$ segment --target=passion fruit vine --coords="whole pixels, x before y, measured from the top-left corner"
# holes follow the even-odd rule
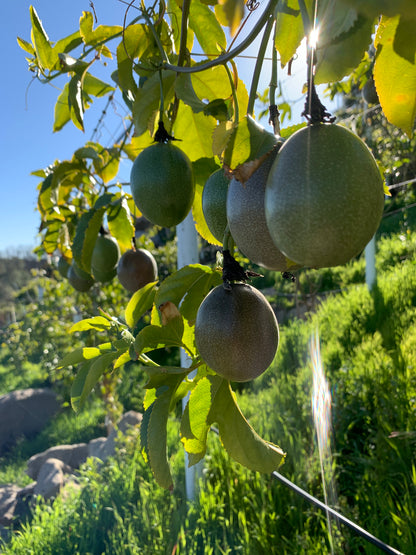
[[[287,257],[301,265],[314,268],[342,265],[361,252],[377,230],[383,213],[384,198],[383,181],[377,164],[371,152],[362,140],[348,129],[334,124],[319,123],[310,125],[296,132],[283,144],[268,176],[265,197],[265,209],[267,226],[275,244]]]
[[[242,283],[232,283],[225,287],[221,285],[217,286],[205,297],[198,310],[195,326],[195,341],[202,358],[211,369],[224,378],[232,381],[243,382],[256,378],[268,368],[274,357],[279,343],[279,331],[276,317],[270,305],[264,296],[252,286]]]

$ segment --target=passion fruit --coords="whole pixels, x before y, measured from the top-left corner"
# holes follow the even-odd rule
[[[227,224],[226,203],[229,181],[226,177],[222,168],[212,173],[205,184],[202,195],[202,210],[208,227],[213,236],[222,243],[224,234]]]
[[[282,272],[300,268],[295,264],[290,264],[283,253],[275,245],[267,227],[265,213],[265,193],[267,178],[272,165],[276,157],[278,151],[275,147],[265,160],[244,184],[234,178],[231,180],[228,190],[226,206],[227,218],[230,232],[237,246],[242,253],[253,262],[265,268]]]
[[[94,283],[94,279],[86,272],[80,268],[74,261],[71,265],[68,271],[67,278],[72,287],[78,291],[82,292],[86,292],[91,288]]]
[[[104,283],[112,280],[117,272],[117,266],[120,255],[120,250],[116,239],[109,235],[104,234],[100,234],[97,238],[93,251],[91,261],[91,268],[94,278],[98,281]]]
[[[132,166],[130,181],[132,196],[137,207],[140,211],[151,223],[164,227],[175,226],[185,219],[192,206],[195,189],[191,162],[183,151],[170,143],[157,143],[146,148],[138,155]]]
[[[152,254],[147,249],[139,249],[135,250],[128,250],[122,255],[118,263],[117,270],[117,275],[121,284],[127,291],[134,292],[146,285],[146,284],[156,280],[158,275],[157,263]]]
[[[275,355],[279,340],[279,331],[276,317],[270,305],[264,296],[252,286],[241,283],[232,283],[229,289],[225,289],[223,285],[216,286],[205,298],[198,309],[195,326],[195,341],[202,358],[211,369],[224,378],[232,381],[241,382],[252,380],[264,372],[270,365]]]
[[[373,76],[371,76],[366,82],[363,87],[362,90],[362,95],[366,103],[370,105],[379,104],[379,99],[375,84],[375,82]]]
[[[297,131],[283,144],[268,176],[265,197],[265,209],[267,226],[275,244],[287,257],[301,265],[316,268],[342,265],[361,252],[377,230],[382,216],[384,201],[383,181],[375,159],[363,141],[348,129],[334,124],[314,124]]]

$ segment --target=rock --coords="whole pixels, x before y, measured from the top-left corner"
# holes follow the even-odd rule
[[[48,499],[56,497],[65,482],[65,474],[70,474],[73,469],[60,460],[55,458],[49,458],[44,463],[39,470],[38,479],[34,489],[34,495],[40,495],[46,499]]]
[[[60,409],[60,403],[58,402],[56,394],[52,390],[44,388],[45,389],[33,389],[17,390],[0,397],[0,455],[21,436],[28,437],[42,430],[49,421]]]
[[[11,524],[13,519],[14,515],[15,508],[17,504],[17,496],[20,489],[22,489],[17,486],[13,485],[8,485],[0,486],[0,525],[7,526]]]
[[[109,434],[108,438],[97,438],[90,441],[88,445],[88,454],[104,461],[108,458],[115,455],[117,437],[119,433],[126,434],[128,430],[140,425],[142,420],[142,414],[135,411],[128,411],[122,416],[117,425]]]
[[[41,453],[34,455],[28,460],[26,472],[32,479],[36,480],[38,477],[39,471],[41,467],[47,459],[54,458],[59,460],[76,470],[80,465],[86,461],[88,454],[88,445],[85,443],[78,443],[80,444],[68,445],[61,445],[50,448]]]

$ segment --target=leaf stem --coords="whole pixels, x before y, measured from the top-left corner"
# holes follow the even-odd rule
[[[255,100],[256,99],[259,80],[264,59],[270,36],[273,26],[274,22],[274,18],[272,14],[270,14],[264,31],[262,40],[260,45],[258,54],[252,79],[247,110],[247,115],[253,116]]]
[[[234,80],[229,68],[227,64],[224,64],[224,67],[227,73],[232,91],[233,102],[234,106],[234,122],[237,124],[239,120],[239,106],[236,92],[236,88]]]

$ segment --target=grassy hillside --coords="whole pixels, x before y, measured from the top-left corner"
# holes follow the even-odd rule
[[[316,298],[316,311],[303,320],[293,319],[282,328],[279,350],[271,369],[238,393],[240,405],[253,426],[265,437],[281,446],[288,454],[281,473],[320,499],[325,498],[311,406],[312,374],[310,339],[313,334],[319,334],[323,367],[329,384],[332,399],[331,458],[324,464],[329,499],[341,513],[403,553],[416,553],[416,374],[414,370],[416,355],[416,234],[402,237],[382,240],[378,245],[378,285],[371,294],[363,282],[363,264],[360,260],[342,268],[318,272],[310,277],[339,292]],[[172,421],[169,438],[176,488],[173,494],[161,490],[155,484],[135,442],[128,440],[116,458],[99,468],[91,462],[85,467],[80,478],[83,488],[57,500],[51,509],[48,505],[36,507],[33,520],[4,549],[5,554],[172,554],[238,553],[251,554],[320,554],[330,552],[332,547],[335,553],[379,553],[378,549],[332,521],[330,531],[326,516],[270,476],[255,474],[230,461],[215,435],[211,435],[197,502],[189,508],[184,500],[183,481],[183,452],[176,450],[178,425]]]

